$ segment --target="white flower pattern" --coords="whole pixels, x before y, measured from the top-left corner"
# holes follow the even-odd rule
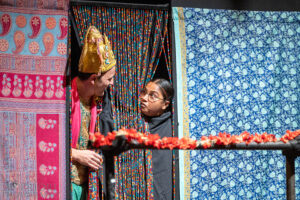
[[[186,59],[187,87],[188,95],[190,137],[199,138],[203,135],[215,135],[224,131],[233,134],[238,134],[245,130],[254,133],[261,133],[266,132],[276,134],[277,137],[282,136],[288,129],[292,130],[299,129],[300,121],[299,105],[300,101],[299,97],[300,29],[299,20],[300,14],[295,12],[269,12],[243,11],[184,8],[184,16],[186,40]],[[286,198],[285,185],[285,158],[280,151],[190,151],[190,199],[282,199]],[[296,178],[298,184],[300,179]]]

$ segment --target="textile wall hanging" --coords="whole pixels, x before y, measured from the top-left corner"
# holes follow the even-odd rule
[[[0,167],[0,199],[66,199],[65,187],[66,182],[65,139],[65,120],[66,114],[65,102],[64,73],[66,65],[68,22],[67,11],[10,7],[1,6],[0,11],[1,26],[0,31],[0,91]]]
[[[24,8],[35,9],[47,9],[64,10],[68,10],[68,6],[69,2],[68,0],[19,0],[15,1],[9,0],[1,0],[1,5],[4,6],[8,6]]]
[[[278,137],[282,136],[286,130],[294,130],[299,129],[300,121],[299,109],[300,101],[300,66],[300,12],[269,12],[222,10],[191,8],[173,8],[173,17],[175,28],[177,85],[178,99],[179,137],[186,136],[199,139],[203,135],[215,135],[222,131],[232,134],[239,134],[244,131],[252,133],[261,133],[265,132],[274,134]],[[180,151],[180,189],[181,199],[286,199],[285,175],[285,158],[280,151],[236,151],[232,150],[208,151]],[[297,199],[300,199],[299,189],[296,188]],[[296,166],[296,174],[300,174],[297,161]],[[296,187],[300,183],[297,175],[296,180]]]
[[[140,90],[153,76],[159,61],[160,55],[165,52],[167,65],[170,66],[170,60],[169,49],[163,49],[163,44],[168,41],[168,10],[135,9],[125,8],[116,8],[96,6],[81,6],[72,6],[72,9],[79,34],[80,41],[83,42],[84,35],[87,29],[90,25],[94,25],[99,29],[101,33],[106,34],[111,42],[113,50],[117,60],[115,81],[112,93],[113,112],[115,129],[117,130],[124,126],[128,128],[135,128],[141,131],[145,132],[144,123],[140,115],[138,99]],[[116,180],[115,187],[115,199],[153,199],[153,194],[151,166],[151,151],[147,150],[131,150],[119,156],[115,159],[115,174]]]

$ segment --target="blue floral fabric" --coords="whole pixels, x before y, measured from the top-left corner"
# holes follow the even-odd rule
[[[189,137],[199,139],[204,135],[216,135],[220,132],[226,132],[232,134],[239,134],[244,131],[252,133],[261,133],[266,132],[281,137],[286,131],[299,129],[300,119],[300,12],[268,12],[183,8],[186,48],[186,82],[187,92],[189,127]],[[190,151],[190,199],[228,199],[232,200],[247,199],[286,199],[286,185],[285,158],[280,151],[265,151],[203,150],[203,151]],[[296,168],[296,187],[297,199],[300,199],[299,188],[299,162],[297,159]]]

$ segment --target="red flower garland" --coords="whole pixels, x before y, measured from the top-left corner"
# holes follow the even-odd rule
[[[127,129],[123,128],[118,131],[110,132],[106,137],[98,132],[94,134],[93,138],[91,138],[94,147],[106,146],[110,146],[115,139],[119,136],[125,136],[128,143],[136,143],[151,147],[158,149],[194,149],[198,147],[201,147],[205,149],[210,148],[213,144],[222,146],[235,144],[244,143],[248,144],[252,142],[261,143],[282,141],[282,142],[286,143],[291,140],[300,135],[300,130],[293,131],[287,130],[285,135],[284,135],[279,139],[276,138],[275,135],[266,133],[260,134],[254,133],[256,134],[252,135],[248,132],[244,131],[239,135],[231,135],[227,133],[221,133],[217,136],[202,136],[199,141],[186,137],[180,139],[176,137],[165,137],[161,139],[158,134],[149,134],[151,133],[144,134],[133,129]]]

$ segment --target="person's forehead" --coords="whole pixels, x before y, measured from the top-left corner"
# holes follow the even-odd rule
[[[113,76],[114,76],[116,72],[116,68],[114,66],[110,71]]]
[[[108,71],[104,74],[103,73],[103,77],[108,78],[112,78],[115,74],[116,71],[114,66],[113,68]]]
[[[147,91],[150,91],[148,92],[153,91],[160,93],[160,89],[158,85],[157,84],[153,82],[149,82],[146,86],[145,89],[146,87]]]

